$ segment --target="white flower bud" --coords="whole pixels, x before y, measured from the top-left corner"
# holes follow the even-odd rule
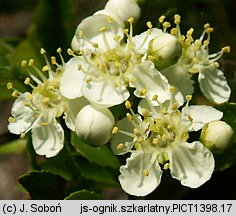
[[[233,144],[234,135],[234,131],[226,122],[217,120],[215,121],[210,122],[204,126],[201,133],[200,140],[205,146],[214,151],[220,153],[229,148],[231,144]]]
[[[113,115],[109,110],[110,109],[97,107],[93,105],[88,105],[81,109],[81,110],[78,114],[75,120],[75,130],[77,135],[84,141],[90,145],[97,146],[107,143],[110,138],[112,129],[114,126],[115,121]]]
[[[135,19],[139,18],[140,14],[140,8],[138,5],[136,0],[109,0],[106,5],[104,9],[110,12],[111,12],[111,17],[112,15],[113,14],[119,18],[120,20],[124,22],[125,21],[129,18],[132,17]]]
[[[181,44],[178,39],[174,36],[170,34],[166,33],[161,33],[163,34],[160,34],[152,40],[150,41],[148,49],[148,57],[150,57],[150,60],[153,60],[155,65],[157,69],[162,69],[172,65],[176,63],[181,55],[182,53],[182,48]]]

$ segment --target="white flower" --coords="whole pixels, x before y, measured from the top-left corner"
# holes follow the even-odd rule
[[[75,129],[76,133],[82,140],[91,145],[96,146],[102,145],[106,143],[107,143],[111,136],[111,132],[115,122],[114,118],[111,112],[106,108],[99,107],[92,105],[88,105],[84,107],[83,107],[79,113],[78,114],[75,120]]]
[[[32,88],[32,92],[19,93],[16,89],[13,93],[13,96],[17,97],[14,103],[11,111],[12,117],[9,118],[9,123],[8,128],[12,134],[20,134],[22,139],[31,129],[32,133],[32,140],[33,146],[37,154],[46,156],[47,157],[52,157],[58,154],[64,145],[64,132],[62,126],[58,123],[57,118],[62,116],[64,112],[67,126],[73,129],[73,115],[77,115],[80,108],[76,103],[80,103],[81,99],[77,101],[69,101],[62,96],[59,90],[60,75],[64,67],[63,65],[58,65],[54,56],[51,63],[57,66],[56,73],[52,70],[51,66],[45,56],[45,51],[41,48],[41,54],[43,54],[48,64],[43,67],[42,71],[35,66],[32,58],[28,64],[39,75],[40,79],[38,78],[29,71],[29,76],[24,83]],[[22,60],[22,66],[26,68],[27,62]],[[75,112],[72,106],[77,106]],[[57,49],[60,55],[61,49]],[[8,85],[12,87],[10,82]]]
[[[61,79],[61,84],[60,88],[63,95],[68,98],[75,98],[80,96],[81,94],[85,97],[92,103],[109,107],[119,104],[125,101],[130,95],[128,87],[136,88],[134,94],[138,97],[143,97],[144,93],[151,98],[155,95],[159,95],[159,100],[162,102],[170,98],[170,94],[168,90],[169,86],[167,79],[155,69],[154,64],[148,60],[147,53],[148,43],[162,31],[154,28],[148,24],[150,29],[138,36],[133,37],[133,18],[127,19],[130,24],[130,29],[124,29],[117,23],[109,17],[100,14],[84,19],[78,27],[76,36],[80,46],[80,56],[76,56],[68,63],[69,67],[65,69]],[[126,36],[127,40],[121,40]]]
[[[181,111],[178,109],[179,105],[172,96],[172,100],[154,108],[152,104],[148,99],[140,104],[139,109],[140,115],[134,113],[129,102],[126,102],[126,107],[130,109],[126,119],[122,119],[113,130],[114,137],[112,139],[112,143],[111,148],[115,154],[124,154],[130,151],[131,155],[127,160],[126,165],[120,166],[120,173],[119,179],[122,189],[131,195],[140,196],[144,196],[155,190],[160,183],[162,174],[162,169],[169,169],[173,178],[180,180],[182,185],[194,188],[198,187],[210,179],[214,169],[214,159],[212,154],[200,141],[188,142],[189,132],[201,129],[209,121],[221,119],[223,113],[209,106],[189,106],[188,103],[191,97],[187,96],[187,103]]]
[[[177,86],[181,92],[185,95],[186,92],[192,94],[193,92],[193,88],[190,84],[194,82],[189,80],[191,76],[198,73],[198,80],[200,87],[202,93],[206,98],[215,103],[223,103],[228,101],[231,92],[230,88],[227,83],[226,79],[223,73],[219,68],[218,61],[224,53],[228,53],[230,50],[229,46],[223,48],[218,52],[213,54],[209,54],[210,35],[213,31],[213,30],[208,23],[203,27],[205,28],[202,34],[199,39],[194,40],[192,35],[194,31],[192,27],[187,33],[186,36],[181,35],[179,26],[180,20],[180,16],[176,14],[175,18],[176,28],[171,30],[173,35],[174,35],[181,41],[183,50],[182,55],[177,64],[171,66],[161,71],[168,79],[170,82],[170,84]],[[186,89],[185,85],[181,85],[184,83],[188,84],[188,88]],[[183,86],[185,88],[182,90]],[[176,76],[177,80],[175,81]]]
[[[224,151],[230,147],[233,143],[233,141],[235,137],[234,131],[231,127],[230,125],[223,121],[211,121],[203,127],[200,138],[201,142],[207,147],[212,150],[220,153]]]

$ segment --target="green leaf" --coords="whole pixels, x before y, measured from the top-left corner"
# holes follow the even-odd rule
[[[26,150],[27,140],[25,139],[17,139],[12,141],[11,141],[2,145],[0,145],[0,154],[6,154],[17,153],[21,153]]]
[[[97,147],[93,147],[87,144],[80,140],[78,136],[77,137],[75,133],[72,133],[72,143],[75,147],[78,152],[91,162],[102,166],[105,167],[107,166],[115,169],[119,168],[120,164],[118,159],[111,151],[106,145],[104,145]]]
[[[77,191],[71,194],[67,197],[66,196],[65,200],[98,200],[100,199],[100,195],[99,195],[96,193],[92,191],[84,190],[80,190],[82,191]]]
[[[66,181],[65,179],[57,175],[44,171],[39,171],[33,170],[22,176],[18,180],[21,185],[28,191],[32,199],[36,199],[37,200],[41,199],[42,200],[63,199],[64,197],[64,193]]]

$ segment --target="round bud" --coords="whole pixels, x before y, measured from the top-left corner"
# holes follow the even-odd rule
[[[113,115],[109,110],[110,109],[97,107],[93,105],[88,105],[81,109],[81,110],[78,114],[75,120],[75,130],[77,135],[84,141],[90,145],[97,146],[107,143],[111,136],[111,133],[114,126],[115,121]]]
[[[181,55],[182,53],[182,48],[181,44],[178,39],[174,36],[170,34],[166,33],[162,33],[150,41],[148,48],[148,56],[154,63],[157,69],[162,69],[172,65],[176,63]]]
[[[234,133],[234,132],[232,128],[226,122],[217,120],[215,121],[210,122],[204,126],[201,132],[200,139],[200,140],[205,146],[214,151],[220,153],[224,151],[229,148],[232,143],[233,145]]]

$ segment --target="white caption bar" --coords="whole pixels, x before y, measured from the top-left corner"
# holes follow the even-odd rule
[[[38,215],[49,216],[80,216],[103,215],[108,216],[131,215],[140,215],[150,216],[154,215],[163,216],[201,216],[236,216],[236,200],[196,200],[198,201],[190,200],[173,200],[169,201],[157,200],[105,200],[97,201],[91,200],[73,201],[64,201],[56,200],[50,201],[48,200],[32,201],[4,200],[0,202],[0,215],[34,216]]]

